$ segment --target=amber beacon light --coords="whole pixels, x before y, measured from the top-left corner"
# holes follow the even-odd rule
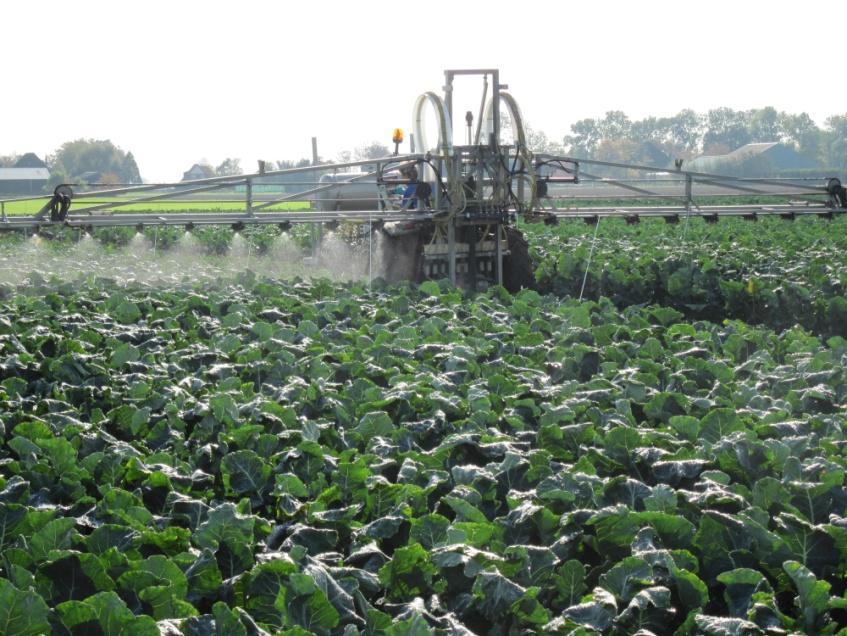
[[[394,154],[397,155],[399,152],[399,145],[403,142],[404,138],[404,134],[402,128],[396,128],[393,130],[392,141],[395,145],[395,150]]]

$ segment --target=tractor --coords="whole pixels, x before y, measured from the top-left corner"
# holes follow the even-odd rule
[[[202,225],[229,225],[236,231],[253,224],[278,224],[283,230],[300,223],[314,224],[317,245],[323,227],[354,226],[369,244],[369,263],[374,257],[374,237],[381,248],[381,267],[367,270],[390,281],[444,279],[472,290],[498,283],[513,292],[533,285],[533,263],[517,221],[554,224],[563,219],[579,219],[595,225],[607,217],[620,217],[633,224],[645,217],[660,217],[671,224],[698,218],[710,223],[731,215],[754,221],[762,215],[777,215],[789,221],[806,214],[829,218],[847,210],[847,192],[838,178],[752,179],[687,171],[679,161],[674,168],[615,163],[530,152],[521,111],[496,69],[446,70],[443,94],[424,92],[414,103],[409,153],[400,153],[403,131],[394,129],[394,153],[377,159],[319,164],[313,137],[313,166],[269,171],[261,160],[258,173],[215,177],[170,184],[142,184],[128,187],[59,185],[36,215],[6,215],[6,205],[21,199],[0,200],[0,230],[38,231],[42,226],[59,225],[84,228],[130,226],[138,228],[183,225],[187,230]],[[126,212],[122,207],[171,200],[216,202],[209,194],[218,192],[228,201],[243,200],[242,212]],[[454,85],[469,78],[483,85],[477,111],[466,110],[464,144],[454,143]],[[267,194],[266,183],[293,178],[307,188]],[[281,202],[311,200],[310,210],[279,210]],[[434,142],[428,142],[427,122],[437,128]],[[755,196],[758,203],[737,202],[739,198]],[[413,184],[414,197],[403,196]]]

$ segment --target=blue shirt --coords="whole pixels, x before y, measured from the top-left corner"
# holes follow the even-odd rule
[[[403,194],[402,205],[402,209],[417,209],[418,199],[416,195],[417,186],[417,182],[412,182],[407,185]]]

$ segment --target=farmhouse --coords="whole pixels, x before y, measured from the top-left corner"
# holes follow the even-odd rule
[[[697,172],[710,172],[743,176],[769,176],[794,173],[819,167],[817,163],[798,153],[791,147],[778,142],[767,142],[747,144],[727,154],[710,156],[704,155],[689,161],[685,162],[684,169]]]
[[[33,153],[26,153],[10,168],[0,168],[0,194],[9,195],[21,195],[40,194],[44,190],[50,175],[47,165]]]
[[[215,176],[213,169],[209,165],[195,163],[188,171],[184,172],[182,181],[186,181],[209,178]]]

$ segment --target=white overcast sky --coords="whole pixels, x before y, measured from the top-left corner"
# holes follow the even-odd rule
[[[256,159],[295,159],[311,155],[310,136],[317,136],[321,156],[329,158],[377,139],[388,145],[393,127],[410,128],[414,100],[422,91],[441,89],[445,68],[498,67],[532,127],[560,140],[575,121],[617,109],[634,118],[671,115],[686,107],[702,112],[721,105],[743,110],[770,105],[791,112],[808,112],[820,125],[828,115],[847,112],[844,58],[839,54],[847,12],[842,2],[754,0],[621,0],[545,1],[523,0],[332,1],[100,0],[0,0],[2,47],[0,58],[0,155],[33,151],[43,158],[66,141],[81,138],[109,139],[135,156],[145,181],[173,181],[201,158],[215,165],[227,157],[240,157],[243,168],[253,171]],[[456,104],[457,112],[478,108],[477,100]]]

